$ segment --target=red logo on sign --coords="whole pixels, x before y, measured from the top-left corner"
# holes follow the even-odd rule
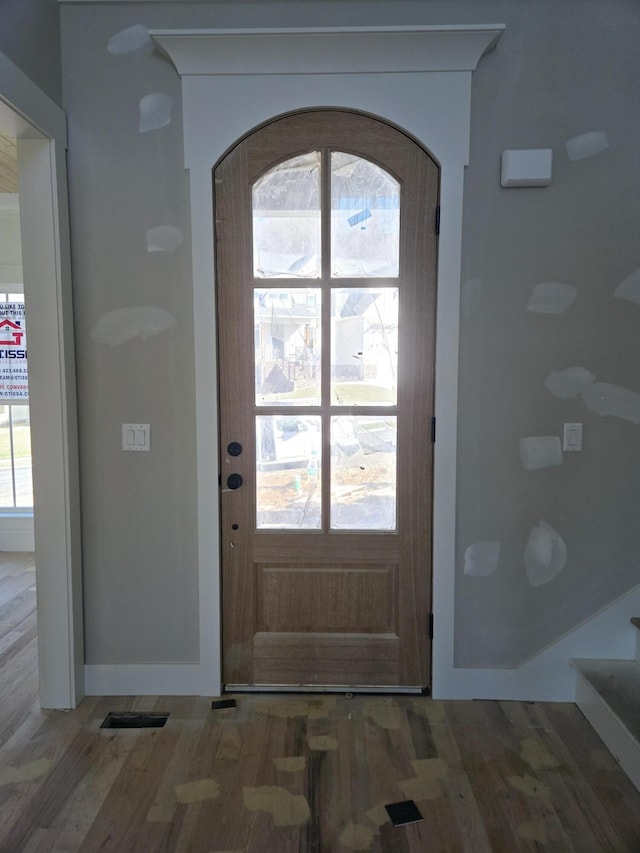
[[[0,335],[5,334],[9,335],[10,339],[0,339],[0,346],[20,346],[24,336],[24,332],[19,324],[7,319],[3,319],[0,323]]]

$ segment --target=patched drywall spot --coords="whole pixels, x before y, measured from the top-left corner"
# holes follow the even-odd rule
[[[182,245],[184,238],[182,231],[176,227],[169,225],[160,225],[147,230],[146,235],[147,249],[149,253],[156,252],[174,252]]]
[[[175,787],[175,792],[177,801],[184,804],[200,802],[217,798],[220,794],[221,790],[219,783],[212,779],[202,779],[191,782],[182,784]]]
[[[507,779],[510,785],[524,794],[529,797],[548,800],[550,795],[549,787],[539,780],[531,776],[527,775],[522,777],[516,776],[512,776]]]
[[[565,313],[577,296],[577,289],[571,285],[557,282],[544,282],[536,285],[532,290],[526,310],[531,313],[556,315]]]
[[[299,826],[305,823],[310,817],[310,811],[308,803],[305,797],[301,795],[295,795],[280,786],[265,786],[252,788],[243,788],[244,806],[251,811],[265,811],[271,814],[276,826]]]
[[[0,768],[0,786],[17,783],[32,781],[41,777],[47,773],[51,767],[52,761],[46,758],[41,759],[19,767],[8,766]]]
[[[320,736],[312,736],[308,738],[308,745],[311,750],[322,751],[332,751],[337,749],[338,744],[335,737],[328,735],[322,735]]]
[[[499,562],[501,547],[500,541],[485,541],[475,543],[469,546],[465,552],[464,567],[464,573],[468,575],[479,577],[485,577],[495,573]]]
[[[534,470],[559,465],[563,463],[563,456],[560,438],[557,436],[536,436],[520,439],[519,446],[520,457],[523,465],[526,470]]]
[[[590,410],[605,417],[617,417],[631,422],[636,425],[640,424],[640,393],[609,383],[597,382],[582,389],[581,397]]]
[[[576,136],[570,139],[565,142],[565,147],[570,160],[577,161],[594,156],[606,150],[609,146],[606,132],[600,130],[587,132]]]
[[[342,846],[356,851],[363,850],[368,850],[374,838],[374,833],[371,828],[361,824],[350,822],[339,836],[339,841]]]
[[[532,587],[537,587],[545,584],[553,580],[566,564],[568,554],[566,544],[560,535],[545,520],[540,520],[538,524],[531,529],[525,549],[524,558],[527,580]]]
[[[545,381],[545,385],[550,392],[555,396],[562,399],[568,399],[578,397],[585,386],[592,384],[596,380],[596,376],[586,369],[579,366],[574,366],[558,372],[550,372]]]
[[[134,306],[128,308],[116,309],[101,316],[91,331],[91,338],[96,342],[116,346],[120,345],[130,340],[138,338],[145,340],[149,337],[167,331],[177,324],[175,318],[164,309],[151,306]]]
[[[162,128],[170,124],[173,101],[172,96],[162,92],[158,92],[148,94],[142,97],[139,102],[139,133],[143,133]]]
[[[522,750],[521,754],[524,761],[530,765],[534,770],[547,769],[554,769],[560,767],[561,763],[554,757],[538,739],[530,738],[522,741]]]
[[[298,772],[304,770],[306,764],[306,760],[304,756],[296,756],[294,757],[288,757],[274,758],[273,761],[277,770],[287,772]]]
[[[152,43],[149,34],[148,28],[143,25],[137,24],[120,31],[112,36],[109,40],[107,46],[108,53],[119,55],[131,53],[138,51],[145,47],[150,47]]]
[[[518,837],[525,841],[532,843],[546,844],[547,838],[543,818],[534,818],[523,823],[515,830]]]
[[[363,710],[363,714],[379,726],[385,729],[398,729],[400,725],[400,712],[394,700],[389,699],[387,700],[373,700],[366,703]]]
[[[624,279],[614,292],[614,297],[618,299],[622,299],[630,301],[640,305],[640,269],[637,270]]]
[[[461,292],[461,310],[463,315],[470,316],[478,310],[482,301],[482,279],[475,277],[465,281],[462,285]]]

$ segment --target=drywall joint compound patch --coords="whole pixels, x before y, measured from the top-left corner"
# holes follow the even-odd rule
[[[595,382],[596,376],[585,368],[580,366],[570,367],[558,372],[550,372],[545,381],[545,385],[550,392],[555,396],[561,399],[569,399],[578,397],[585,387]]]
[[[116,309],[101,316],[91,331],[91,338],[96,342],[114,347],[136,338],[144,340],[149,337],[166,331],[176,325],[176,319],[164,309],[151,306],[134,306],[129,308]]]
[[[173,98],[169,94],[162,92],[157,92],[144,95],[139,102],[139,132],[140,134],[159,129],[169,125],[171,121],[171,115],[173,103]]]
[[[165,252],[170,253],[174,252],[182,245],[184,238],[182,231],[176,227],[169,225],[160,225],[149,229],[146,233],[147,249],[149,253],[156,252]]]
[[[135,52],[147,47],[151,47],[152,43],[149,34],[148,28],[142,24],[137,24],[120,31],[112,36],[109,40],[107,46],[107,51],[112,54],[121,55]]]
[[[566,565],[568,553],[566,545],[562,538],[548,523],[541,519],[538,524],[531,529],[524,554],[524,561],[527,579],[531,587],[537,587],[552,581]]]
[[[597,382],[582,388],[581,395],[584,402],[590,410],[605,417],[616,417],[630,422],[636,425],[640,425],[640,393],[620,386],[601,382]]]
[[[486,541],[472,544],[465,550],[464,567],[464,574],[479,577],[486,577],[494,573],[497,569],[499,561],[501,549],[501,543],[498,541]]]
[[[591,131],[573,137],[565,142],[565,147],[570,160],[577,161],[592,157],[606,150],[609,146],[606,132],[601,130]]]
[[[557,315],[565,313],[575,300],[577,293],[576,288],[570,284],[551,282],[545,282],[536,285],[533,289],[526,309],[531,313],[540,314]]]
[[[640,305],[640,267],[622,281],[613,294],[615,298],[627,300]]]

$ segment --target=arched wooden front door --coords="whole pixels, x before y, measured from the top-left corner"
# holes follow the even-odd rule
[[[223,677],[226,687],[424,688],[430,684],[430,613],[433,384],[437,238],[435,231],[439,168],[423,149],[400,131],[372,117],[336,110],[316,110],[276,119],[239,143],[214,171],[219,364],[223,618]]]

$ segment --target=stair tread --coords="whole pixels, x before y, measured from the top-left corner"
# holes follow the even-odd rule
[[[620,720],[635,739],[640,741],[640,665],[633,660],[575,659],[571,662],[580,671]]]

